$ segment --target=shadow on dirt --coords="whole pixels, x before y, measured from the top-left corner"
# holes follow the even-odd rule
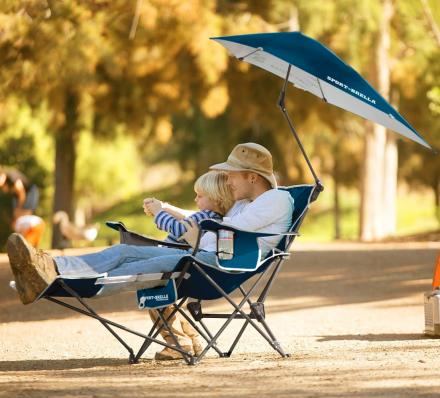
[[[356,303],[363,303],[395,299],[422,293],[430,289],[430,280],[438,253],[437,249],[366,250],[326,250],[293,252],[291,258],[285,262],[282,270],[269,296],[269,302],[272,298],[275,302],[267,307],[268,313],[290,311],[327,305],[340,305]],[[16,293],[7,286],[13,275],[6,264],[0,264],[0,303],[0,322],[20,322],[80,316],[48,302],[43,301],[24,306],[19,302]],[[136,310],[135,294],[123,293],[117,296],[107,297],[96,300],[89,301],[99,314]],[[316,303],[310,300],[302,303],[301,297],[316,297]]]

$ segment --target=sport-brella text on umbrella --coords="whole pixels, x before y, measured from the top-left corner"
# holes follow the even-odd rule
[[[283,32],[279,33],[264,33],[211,38],[228,49],[236,57],[271,72],[285,80],[279,98],[278,103],[315,179],[316,183],[321,185],[316,175],[286,110],[284,101],[287,85],[289,81],[299,88],[314,94],[326,102],[334,105],[382,125],[430,149],[433,149],[412,126],[357,72],[326,47],[317,41],[299,32]]]

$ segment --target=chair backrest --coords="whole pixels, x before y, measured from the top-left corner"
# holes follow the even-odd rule
[[[288,187],[280,187],[278,188],[289,192],[294,201],[294,210],[292,216],[292,224],[289,232],[298,232],[304,218],[308,210],[310,203],[317,199],[318,195],[322,191],[322,187],[318,185],[305,184],[303,185],[296,185]],[[277,247],[278,250],[284,251],[288,250],[293,241],[296,236],[285,236],[280,242]]]
[[[287,187],[280,187],[279,189],[287,190],[291,195],[294,200],[294,211],[292,217],[292,225],[289,232],[298,232],[299,229],[311,202],[315,200],[322,189],[319,185],[298,185]],[[183,281],[178,289],[178,293],[179,297],[188,297],[196,299],[216,299],[223,296],[205,280],[207,279],[197,270],[193,267],[188,271],[192,276],[188,279]],[[228,273],[216,268],[200,265],[204,272],[216,282],[226,293],[230,293],[236,289],[246,281],[256,274],[260,273],[267,269],[272,262],[269,260],[256,270],[251,272],[235,273]],[[293,242],[294,236],[290,236],[282,239],[277,248],[283,252],[287,250]],[[183,266],[184,261],[182,261],[181,266]]]

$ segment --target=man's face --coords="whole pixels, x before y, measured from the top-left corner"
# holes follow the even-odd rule
[[[250,173],[242,171],[228,171],[228,177],[227,184],[230,186],[235,200],[252,199],[252,190],[253,186],[250,181]]]

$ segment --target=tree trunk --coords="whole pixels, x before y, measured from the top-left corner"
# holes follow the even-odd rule
[[[298,10],[296,6],[292,5],[290,8],[289,12],[288,29],[289,32],[298,31],[300,31]]]
[[[76,153],[77,116],[78,99],[75,93],[67,92],[65,99],[65,105],[64,109],[65,123],[55,135],[55,188],[53,208],[54,213],[61,210],[67,212],[71,221],[73,216],[74,186],[74,180]],[[52,239],[52,248],[64,248],[70,246],[69,242],[64,239],[58,227],[54,225]]]
[[[339,163],[339,152],[338,147],[339,146],[335,145],[334,150],[333,176],[334,188],[334,239],[337,240],[341,239],[341,222],[340,199],[340,186]]]
[[[437,176],[437,177],[433,186],[434,195],[435,203],[435,215],[437,219],[439,228],[440,228],[440,176]]]
[[[393,224],[393,216],[395,225],[395,194],[391,192],[395,183],[395,175],[397,155],[395,151],[395,143],[392,137],[387,141],[386,128],[375,123],[371,130],[370,126],[365,136],[365,153],[362,178],[360,224],[360,238],[364,241],[371,241],[380,239],[386,236],[391,228],[385,226]],[[384,0],[382,16],[379,29],[376,47],[375,70],[376,85],[379,92],[385,99],[389,99],[390,75],[389,58],[388,54],[390,45],[390,23],[394,10],[392,0]],[[389,209],[384,203],[385,200],[392,202]],[[387,212],[394,214],[389,216]]]
[[[364,158],[362,177],[361,204],[360,238],[364,241],[371,241],[376,240],[382,237],[381,225],[381,217],[382,213],[381,208],[382,204],[383,168],[384,151],[386,139],[386,130],[382,126],[369,124],[365,135]]]
[[[383,218],[382,216],[383,224],[383,236],[392,236],[396,234],[397,214],[396,206],[397,198],[397,181],[398,159],[398,154],[396,141],[396,137],[393,133],[387,132],[386,141],[384,165],[384,177],[383,181],[384,185],[383,190]]]

